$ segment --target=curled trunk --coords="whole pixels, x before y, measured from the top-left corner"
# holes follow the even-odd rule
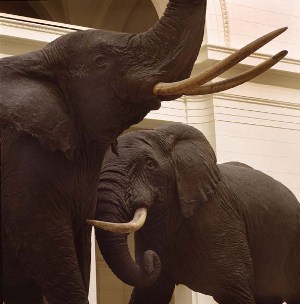
[[[96,231],[97,240],[102,254],[106,262],[117,277],[125,283],[132,286],[141,287],[145,287],[150,285],[156,281],[160,273],[160,259],[154,251],[149,250],[144,253],[142,265],[137,264],[133,259],[129,251],[127,240],[127,234],[116,234],[98,229]]]

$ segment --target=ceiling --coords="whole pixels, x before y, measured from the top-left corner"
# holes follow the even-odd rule
[[[49,0],[45,1],[0,1],[0,12],[41,19],[63,23],[88,27],[135,33],[144,31],[150,27],[159,19],[151,0],[64,0]]]

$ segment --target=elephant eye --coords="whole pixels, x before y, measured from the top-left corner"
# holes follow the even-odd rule
[[[145,157],[144,160],[145,166],[149,169],[151,170],[155,168],[156,167],[156,163],[155,162],[152,158],[148,157]]]
[[[107,63],[104,56],[100,55],[101,56],[97,56],[94,61],[94,63],[98,66],[104,67],[108,64]]]

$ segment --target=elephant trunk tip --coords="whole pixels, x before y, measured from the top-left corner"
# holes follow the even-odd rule
[[[158,278],[160,274],[161,270],[161,264],[160,259],[156,252],[152,250],[147,250],[143,255],[142,261],[142,265],[147,274],[148,281],[147,279],[146,281],[142,280],[133,285],[137,287],[146,287],[152,285]]]

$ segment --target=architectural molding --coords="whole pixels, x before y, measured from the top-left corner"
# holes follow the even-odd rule
[[[8,14],[0,13],[0,24],[4,26],[23,29],[31,31],[39,32],[58,35],[62,35],[67,34],[73,32],[77,30],[85,30],[90,28],[85,27],[77,26],[43,20],[13,15]],[[230,41],[230,36],[229,21],[227,9],[226,0],[220,0],[222,12],[224,27],[224,32],[225,46],[215,45],[210,44],[206,45],[207,51],[220,52],[220,53],[231,54],[237,50],[237,49],[229,47]],[[163,12],[166,4],[161,2],[167,2],[165,1],[159,2],[156,0],[152,0],[153,4],[159,15]],[[286,58],[286,57],[281,60],[281,62],[288,63],[296,65],[300,65],[300,60],[291,58]],[[268,59],[271,55],[256,52],[249,57],[255,58],[262,59]]]
[[[43,48],[47,43],[44,41],[34,40],[23,38],[16,37],[12,36],[1,36],[0,34],[0,58],[19,54],[26,53]]]
[[[19,28],[32,31],[61,35],[67,34],[73,32],[77,30],[85,30],[89,28],[84,27],[76,26],[54,22],[26,17],[0,13],[0,25],[15,28]]]
[[[207,94],[208,95],[185,95],[179,99],[177,100],[184,100],[186,102],[200,102],[200,103],[212,101],[211,95]]]
[[[223,25],[224,33],[224,43],[225,47],[230,47],[230,28],[228,12],[226,0],[218,0],[220,1],[220,5],[222,14]]]
[[[255,97],[238,95],[222,92],[223,93],[218,93],[214,94],[215,98],[223,100],[227,100],[237,102],[248,103],[260,105],[265,105],[274,107],[287,108],[296,110],[300,110],[300,103],[287,102],[282,100],[274,100]]]
[[[211,51],[229,54],[229,55],[233,53],[239,49],[229,47],[225,47],[217,45],[208,44],[206,45],[207,51]],[[249,57],[266,60],[270,58],[270,55],[263,53],[256,52],[252,54]],[[287,57],[285,57],[280,61],[282,62],[296,65],[300,65],[300,60]]]

